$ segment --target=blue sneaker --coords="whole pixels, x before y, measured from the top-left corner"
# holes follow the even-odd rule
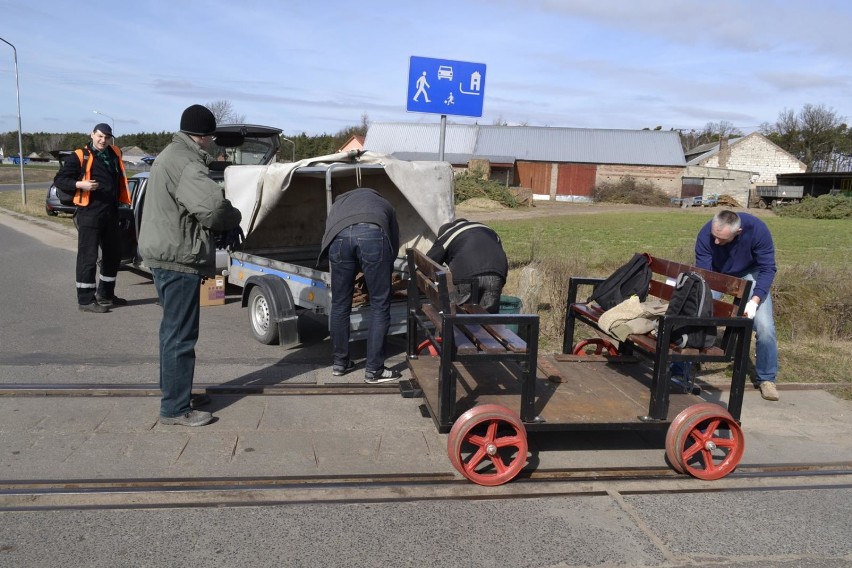
[[[376,371],[366,371],[365,376],[365,382],[369,384],[377,384],[399,380],[402,376],[400,372],[386,367],[383,367]]]

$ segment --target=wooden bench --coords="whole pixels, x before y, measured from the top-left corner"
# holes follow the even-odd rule
[[[713,300],[713,317],[663,316],[660,320],[656,334],[629,335],[625,341],[619,341],[606,335],[596,324],[605,311],[595,303],[577,302],[580,286],[594,287],[605,278],[570,277],[569,284],[562,352],[566,354],[573,353],[575,328],[577,320],[587,325],[600,337],[607,337],[611,344],[617,347],[618,354],[626,356],[641,355],[653,363],[653,378],[649,419],[660,420],[667,416],[670,363],[675,361],[724,362],[733,363],[733,374],[728,409],[735,419],[739,419],[744,389],[753,322],[744,315],[745,306],[752,294],[753,282],[648,255],[653,276],[649,285],[648,296],[668,303],[674,292],[674,282],[680,273],[693,271],[702,275],[713,291],[721,293],[721,297]],[[724,327],[724,332],[718,344],[705,349],[679,348],[671,343],[672,329],[686,324]]]
[[[436,263],[416,249],[407,249],[407,259],[409,271],[407,328],[407,356],[415,359],[427,350],[439,358],[440,416],[435,418],[443,424],[449,423],[455,418],[454,411],[456,396],[453,366],[459,363],[495,362],[499,363],[514,362],[522,368],[523,396],[521,418],[532,418],[539,326],[539,316],[527,314],[491,314],[476,303],[455,304],[451,298],[457,286],[449,269]],[[517,333],[508,326],[518,326]]]

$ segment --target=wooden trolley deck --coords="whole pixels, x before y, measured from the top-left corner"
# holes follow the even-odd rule
[[[704,401],[698,395],[670,392],[668,418],[662,421],[642,421],[649,407],[652,369],[638,362],[623,362],[611,363],[604,360],[581,361],[577,356],[565,361],[562,355],[540,355],[538,359],[539,370],[535,379],[534,421],[524,421],[527,431],[610,430],[665,429],[680,412],[689,406]],[[483,362],[453,363],[457,379],[455,413],[459,415],[478,404],[497,404],[521,415],[522,393],[521,370],[515,363]],[[443,424],[438,420],[440,404],[439,383],[440,357],[421,356],[409,359],[409,367],[423,393],[426,404],[439,432],[448,433],[452,424]],[[561,376],[561,383],[547,378],[555,375]]]

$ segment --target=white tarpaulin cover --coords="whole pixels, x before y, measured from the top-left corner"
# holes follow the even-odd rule
[[[396,209],[400,229],[401,255],[406,247],[428,248],[434,240],[441,225],[454,219],[453,171],[450,163],[431,161],[412,162],[399,160],[387,155],[366,152],[356,159],[345,153],[307,159],[292,163],[278,163],[265,166],[230,166],[225,171],[225,195],[242,213],[241,226],[245,235],[244,249],[319,246],[324,232],[329,198],[326,187],[326,171],[332,169],[332,200],[342,193],[357,187],[373,188],[389,200]]]

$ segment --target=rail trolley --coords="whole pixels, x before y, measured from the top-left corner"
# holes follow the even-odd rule
[[[439,432],[448,434],[448,453],[451,463],[464,477],[480,485],[495,486],[511,481],[526,466],[528,451],[527,433],[543,431],[666,431],[665,448],[666,459],[675,471],[706,480],[721,479],[736,468],[745,450],[740,421],[752,324],[736,301],[734,316],[714,319],[726,326],[722,346],[702,354],[668,349],[672,324],[679,323],[677,317],[664,317],[659,324],[658,351],[650,364],[642,342],[612,342],[599,335],[573,344],[574,321],[585,305],[576,303],[577,288],[603,279],[571,278],[562,353],[538,355],[539,316],[522,314],[489,314],[474,304],[454,305],[448,298],[454,286],[451,273],[415,250],[408,249],[409,266],[407,359],[413,380],[401,386],[404,396],[421,396]],[[727,408],[700,398],[694,389],[673,388],[668,374],[669,362],[695,360],[734,362]],[[738,296],[747,298],[752,284],[745,280]],[[686,267],[664,261],[671,272]],[[657,284],[657,295],[669,294],[662,283]]]

